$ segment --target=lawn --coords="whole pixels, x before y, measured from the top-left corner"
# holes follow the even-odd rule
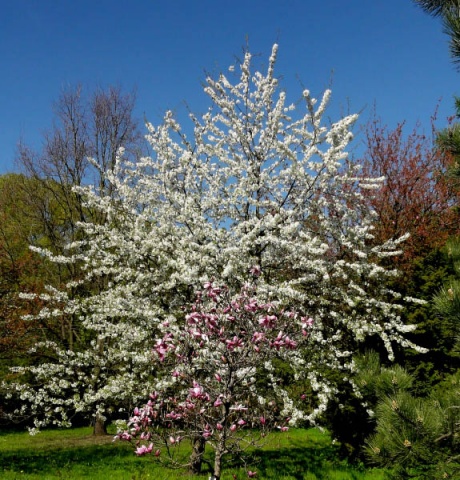
[[[90,428],[76,428],[68,430],[49,430],[32,437],[26,433],[0,433],[0,477],[5,480],[20,479],[52,480],[50,479],[133,480],[153,479],[158,480],[207,480],[209,476],[209,468],[205,465],[201,476],[188,475],[185,470],[169,470],[155,463],[152,457],[137,458],[129,444],[112,441],[113,436],[101,437],[92,437]],[[264,449],[252,452],[250,468],[257,471],[257,479],[290,480],[384,480],[384,470],[366,470],[356,467],[352,467],[337,459],[337,448],[332,443],[329,436],[316,429],[304,430],[298,429],[283,433],[273,434]],[[222,480],[246,479],[246,469],[241,463],[235,462],[228,457]]]

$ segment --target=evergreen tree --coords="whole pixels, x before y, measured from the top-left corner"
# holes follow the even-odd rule
[[[460,410],[459,406],[460,384],[460,373],[449,376],[435,388],[428,397],[418,397],[413,394],[409,383],[400,384],[399,374],[395,372],[392,382],[399,387],[392,393],[378,392],[378,402],[375,410],[376,424],[376,433],[367,440],[366,453],[371,463],[391,469],[391,478],[402,480],[411,478],[429,480],[451,478],[459,478],[460,472],[460,444],[459,440],[460,428]]]
[[[431,15],[437,17],[441,17],[443,24],[445,33],[449,34],[450,40],[450,50],[454,63],[460,63],[460,0],[414,0],[422,9]]]

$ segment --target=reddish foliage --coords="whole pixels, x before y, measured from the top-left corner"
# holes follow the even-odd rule
[[[394,130],[390,130],[376,118],[366,126],[365,132],[367,147],[363,161],[364,175],[385,177],[384,187],[376,192],[369,192],[367,199],[378,215],[374,233],[378,243],[391,238],[397,238],[408,232],[411,237],[403,244],[404,254],[397,260],[403,270],[416,258],[421,257],[432,249],[443,245],[448,237],[460,231],[459,215],[456,208],[458,204],[459,194],[446,172],[451,161],[449,157],[433,146],[433,142],[415,129],[406,137],[403,132],[404,123],[399,123]]]
[[[37,260],[31,252],[25,252],[21,258],[16,258],[13,263],[4,253],[3,246],[0,242],[0,358],[10,358],[24,355],[31,346],[39,340],[41,327],[37,321],[24,320],[23,316],[37,311],[42,305],[41,300],[28,300],[20,298],[19,293],[22,289],[31,292],[39,292],[42,288],[41,282],[36,279]]]

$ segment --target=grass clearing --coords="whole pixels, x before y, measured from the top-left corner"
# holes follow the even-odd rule
[[[68,430],[47,430],[33,437],[25,433],[0,433],[0,477],[5,480],[22,479],[32,480],[79,479],[104,480],[208,480],[210,473],[207,465],[203,465],[203,474],[199,476],[189,475],[186,471],[167,469],[156,463],[152,457],[139,458],[134,455],[132,446],[126,443],[112,441],[112,436],[93,438],[91,428],[76,428]],[[249,468],[258,472],[257,479],[289,480],[385,480],[384,470],[367,470],[350,466],[346,463],[337,459],[337,449],[332,443],[329,436],[316,429],[293,429],[288,432],[272,434],[263,449],[249,452]],[[246,469],[241,462],[226,458],[222,480],[243,479],[247,478]],[[210,461],[213,455],[208,451],[206,459]]]

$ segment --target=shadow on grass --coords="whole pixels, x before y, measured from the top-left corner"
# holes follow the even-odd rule
[[[347,478],[362,478],[359,474],[353,475],[349,466],[338,460],[337,452],[339,448],[330,443],[320,442],[321,443],[290,440],[289,445],[280,445],[279,448],[273,447],[269,449],[258,450],[247,456],[246,463],[257,470],[259,478],[268,479],[290,478],[297,480],[303,480],[307,474],[312,474],[314,478],[328,480],[330,477],[330,470],[332,469],[336,472],[342,470],[347,472]],[[227,459],[225,466],[226,469],[236,469],[242,467],[242,462],[235,459]]]
[[[29,475],[33,478],[83,478],[106,479],[109,471],[113,480],[117,478],[144,479],[150,478],[163,479],[189,478],[185,469],[173,472],[159,465],[150,458],[139,458],[134,455],[132,444],[113,442],[103,444],[89,444],[70,445],[63,442],[58,446],[49,444],[39,449],[30,448],[0,452],[0,475],[9,473],[8,478],[16,478],[16,474]],[[320,480],[338,479],[361,480],[364,475],[338,459],[337,453],[338,447],[332,444],[329,437],[321,434],[298,432],[292,434],[275,437],[264,449],[248,452],[244,459],[226,457],[224,461],[225,478],[246,478],[247,469],[256,470],[260,479],[275,480],[281,479],[302,480],[309,478]],[[208,480],[210,473],[209,466],[204,463],[202,474],[193,478]],[[206,459],[212,463],[212,452],[207,450]],[[91,441],[86,438],[82,441]]]
[[[96,445],[60,448],[50,450],[46,449],[34,451],[8,452],[2,452],[1,457],[2,468],[11,471],[30,473],[52,474],[61,469],[70,469],[75,465],[82,465],[89,467],[100,465],[114,464],[125,465],[129,462],[135,460],[133,453],[132,448],[122,448],[109,444],[107,445]]]

